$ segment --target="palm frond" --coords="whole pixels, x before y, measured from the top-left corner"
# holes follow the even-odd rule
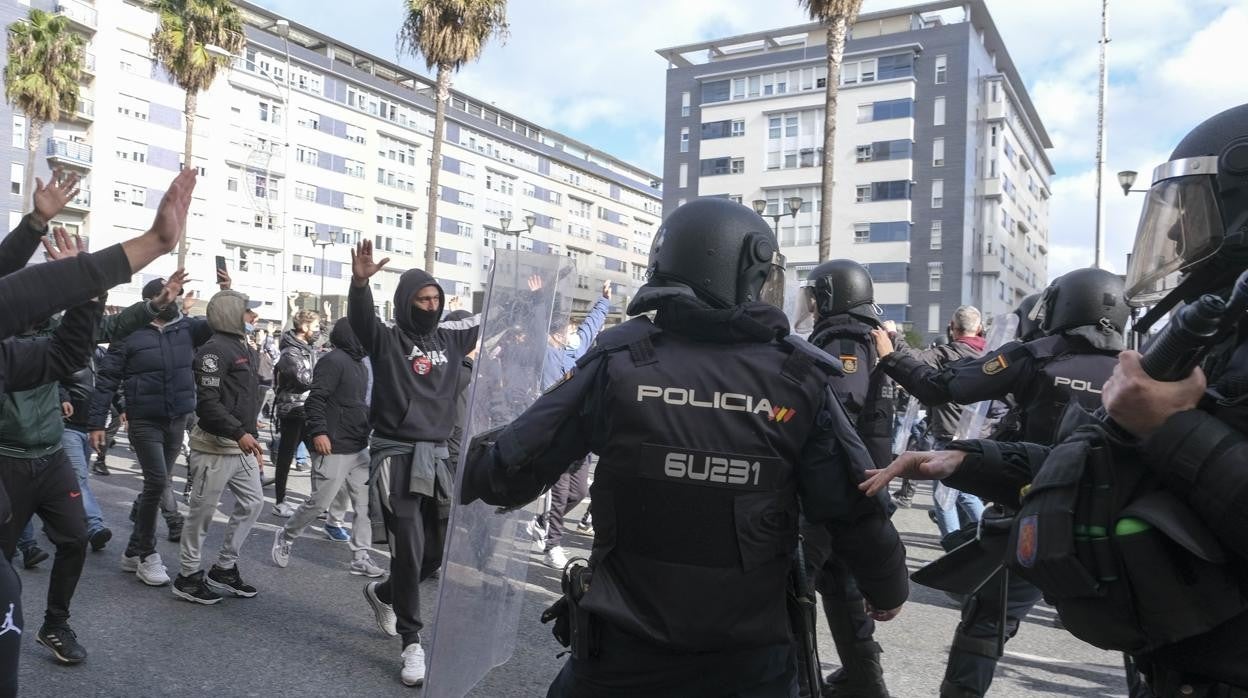
[[[218,46],[233,54],[239,52],[245,44],[241,15],[230,0],[156,0],[149,5],[158,13],[158,26],[151,37],[150,46],[153,54],[177,84],[186,91],[199,93],[211,85],[222,68],[228,66],[230,59],[209,54],[204,48],[209,45]]]
[[[508,29],[506,17],[506,0],[404,0],[405,18],[398,35],[399,50],[423,57],[428,68],[432,70],[439,66],[445,66],[454,71],[479,57],[490,37],[505,39]]]
[[[843,17],[850,25],[855,21],[862,5],[864,0],[798,0],[799,7],[807,11],[812,20],[822,23],[827,24],[835,19]]]
[[[6,100],[34,121],[57,121],[62,111],[73,112],[77,107],[79,96],[79,82],[84,60],[85,38],[69,29],[68,19],[38,10],[31,10],[27,17],[9,25],[7,59],[3,73]]]

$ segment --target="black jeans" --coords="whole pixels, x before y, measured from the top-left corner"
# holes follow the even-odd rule
[[[11,564],[0,564],[0,698],[12,698],[18,695],[18,669],[20,654],[21,634],[23,630],[23,622],[21,600],[21,585],[20,578]]]
[[[284,501],[290,467],[300,443],[304,438],[305,416],[301,408],[286,415],[280,419],[280,436],[277,455],[275,463],[275,503],[280,503]]]
[[[143,475],[143,487],[137,499],[138,506],[136,520],[125,554],[142,558],[156,551],[156,537],[157,513],[167,492],[174,508],[172,512],[166,512],[167,517],[177,517],[176,503],[169,488],[172,469],[181,450],[188,415],[184,415],[165,420],[145,419],[130,419],[128,428],[130,440]]]
[[[48,586],[45,625],[63,625],[68,621],[70,604],[84,564],[87,535],[85,515],[76,473],[64,451],[59,450],[47,456],[35,459],[0,458],[0,481],[11,502],[12,515],[9,521],[0,526],[0,546],[7,562],[15,556],[17,540],[34,512],[43,520],[45,533],[57,548]]]
[[[547,520],[549,528],[545,548],[548,551],[555,547],[560,546],[564,532],[567,513],[588,495],[588,458],[584,458],[576,463],[558,479],[551,491],[551,505]]]
[[[420,615],[419,585],[441,566],[447,521],[440,519],[438,502],[432,498],[406,492],[409,479],[411,456],[390,457],[390,481],[392,490],[382,508],[386,528],[389,534],[391,550],[391,575],[376,589],[379,600],[393,605],[397,621],[397,629],[402,638],[404,647],[419,642],[419,634],[424,625]]]

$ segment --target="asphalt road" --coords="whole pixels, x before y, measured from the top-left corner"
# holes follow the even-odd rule
[[[347,574],[350,550],[310,527],[294,546],[290,567],[280,570],[270,560],[269,551],[277,520],[267,506],[244,548],[240,569],[245,579],[261,591],[254,599],[227,599],[215,606],[202,607],[176,599],[167,587],[151,589],[118,568],[130,526],[126,515],[141,482],[123,437],[110,455],[111,477],[92,477],[92,487],[116,536],[104,552],[90,553],[75,599],[71,623],[91,655],[81,666],[61,667],[33,639],[42,615],[50,561],[33,570],[21,570],[27,626],[21,668],[22,696],[163,696],[205,693],[228,696],[414,695],[398,681],[400,642],[378,632],[361,592],[366,579]],[[1041,604],[1027,620],[999,666],[990,696],[1126,696],[1119,656],[1088,646],[1053,626],[1054,610]],[[942,593],[916,586],[900,618],[881,625],[876,637],[885,649],[884,661],[890,692],[902,698],[936,695],[959,610]],[[511,660],[491,672],[472,696],[541,696],[561,665],[560,648],[537,616],[556,596],[557,576],[532,555],[518,640]],[[937,556],[936,529],[925,514],[931,497],[921,488],[916,508],[898,512],[895,521],[906,540],[912,569]],[[164,541],[164,522],[158,523],[160,553],[173,574],[177,561],[177,544]],[[825,627],[819,640],[826,672],[836,668],[834,647]],[[431,580],[421,588],[426,622],[432,622],[437,581]],[[219,513],[203,552],[208,560],[219,543],[224,516]],[[292,473],[292,490],[298,495],[308,492],[308,473]],[[591,539],[571,531],[567,547],[588,551]],[[179,492],[185,470],[180,464],[175,473]],[[389,563],[383,552],[373,555],[385,567]],[[40,545],[51,548],[41,534]]]

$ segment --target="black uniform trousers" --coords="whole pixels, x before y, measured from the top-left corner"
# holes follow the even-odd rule
[[[375,591],[382,602],[393,605],[396,616],[396,626],[405,647],[420,641],[419,633],[423,627],[421,616],[419,585],[441,566],[447,521],[441,514],[437,499],[407,492],[412,458],[409,454],[388,457],[390,490],[389,495],[381,508],[390,542],[391,556],[391,574]]]
[[[824,611],[842,666],[853,663],[859,655],[852,650],[856,643],[873,641],[875,621],[867,615],[863,596],[848,566],[833,553],[830,535],[824,526],[804,525],[802,531],[808,574],[812,575],[816,589],[822,597]]]
[[[985,696],[992,681],[996,666],[1000,658],[997,645],[1000,630],[1001,612],[1001,597],[1000,572],[975,594],[969,596],[962,607],[962,619],[956,629],[940,694],[944,698],[964,698]],[[1013,637],[1017,632],[1022,621],[1043,595],[1040,590],[1016,574],[1010,574],[1006,597],[1006,639]]]
[[[724,652],[680,653],[656,646],[597,619],[599,656],[584,660],[569,658],[548,689],[547,698],[686,698],[690,696],[713,696],[717,698],[796,698],[798,694],[796,655],[791,644]]]
[[[12,516],[8,522],[0,526],[0,546],[7,561],[11,561],[16,552],[16,545],[22,530],[36,512],[44,523],[45,532],[56,547],[55,557],[49,580],[44,624],[52,626],[63,625],[68,621],[70,604],[83,568],[87,538],[86,520],[76,474],[63,449],[35,460],[0,457],[0,480],[11,502]]]

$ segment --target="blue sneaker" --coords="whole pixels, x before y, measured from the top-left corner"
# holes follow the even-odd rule
[[[324,531],[328,538],[334,541],[341,542],[349,541],[350,537],[348,530],[344,527],[333,526],[328,523],[324,525]]]

